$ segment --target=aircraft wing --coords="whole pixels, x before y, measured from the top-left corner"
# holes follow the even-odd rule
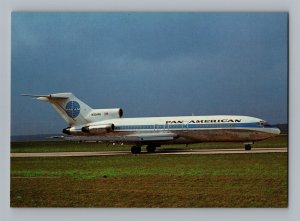
[[[132,134],[125,136],[129,138],[129,140],[133,140],[142,142],[153,141],[171,141],[177,138],[178,136],[177,134],[168,132],[163,132],[165,133],[140,133]]]
[[[165,133],[139,133],[122,136],[68,136],[64,137],[65,140],[76,141],[93,141],[112,142],[132,143],[141,142],[148,142],[171,141],[177,138],[178,136],[177,134],[168,132],[163,132]]]

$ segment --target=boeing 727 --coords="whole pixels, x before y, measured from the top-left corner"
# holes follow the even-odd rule
[[[105,109],[93,109],[73,95],[72,93],[56,93],[48,95],[39,95],[21,94],[24,96],[30,96],[36,98],[37,100],[49,102],[53,107],[69,125],[62,132],[68,135],[65,139],[89,140],[107,142],[118,142],[132,144],[131,151],[134,154],[140,154],[142,145],[147,145],[146,150],[150,153],[155,152],[156,148],[164,144],[188,144],[206,142],[243,142],[246,150],[251,150],[251,146],[254,142],[266,139],[281,134],[278,128],[270,126],[266,121],[258,118],[246,116],[226,115],[197,116],[155,117],[131,118],[123,118],[123,111],[121,108]]]

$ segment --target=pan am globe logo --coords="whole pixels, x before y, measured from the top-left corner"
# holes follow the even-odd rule
[[[80,106],[78,102],[74,101],[69,101],[66,106],[66,113],[67,113],[69,117],[74,118],[75,118],[79,115],[80,111]]]

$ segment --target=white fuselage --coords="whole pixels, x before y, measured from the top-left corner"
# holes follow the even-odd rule
[[[85,140],[93,140],[141,144],[158,143],[156,144],[179,143],[217,142],[237,141],[240,142],[252,142],[269,138],[278,135],[281,131],[277,128],[268,126],[264,120],[252,117],[245,116],[223,115],[214,115],[210,116],[188,116],[166,117],[129,118],[119,118],[106,120],[88,124],[88,126],[95,127],[103,125],[114,125],[113,130],[109,132],[89,134],[82,132],[82,126],[71,127],[72,135],[77,135],[76,139]]]

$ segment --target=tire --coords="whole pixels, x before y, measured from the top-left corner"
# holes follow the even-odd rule
[[[245,150],[251,150],[251,144],[246,144],[245,146]]]
[[[137,146],[132,146],[131,149],[131,153],[134,154],[140,154],[141,152],[141,147]]]
[[[155,153],[156,147],[151,145],[148,145],[146,148],[147,152],[150,153]]]

